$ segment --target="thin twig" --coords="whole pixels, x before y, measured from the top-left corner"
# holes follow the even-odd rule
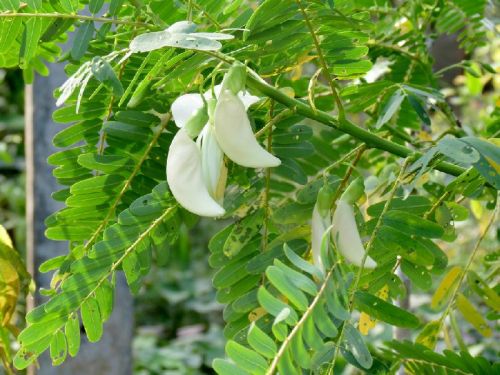
[[[0,18],[15,18],[19,17],[38,18],[52,18],[71,19],[88,21],[92,21],[101,23],[124,24],[122,25],[141,26],[150,28],[155,26],[148,23],[138,22],[109,18],[92,16],[76,14],[52,13],[24,13],[2,12],[0,14]]]
[[[341,120],[345,119],[345,112],[336,87],[334,81],[329,72],[325,57],[324,57],[318,38],[314,29],[310,21],[305,9],[302,4],[300,0],[295,0],[303,16],[312,38],[317,52],[319,61],[325,76],[328,82],[338,108],[339,114],[339,119]]]

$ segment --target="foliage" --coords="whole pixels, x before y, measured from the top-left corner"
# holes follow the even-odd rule
[[[279,168],[249,169],[226,160],[225,217],[234,221],[213,236],[208,246],[217,301],[224,304],[226,358],[213,360],[214,370],[221,374],[293,374],[336,370],[346,362],[369,373],[396,370],[401,363],[412,371],[428,371],[436,363],[448,364],[455,354],[440,355],[433,352],[443,330],[447,340],[448,318],[461,350],[466,346],[454,318],[456,310],[484,336],[491,336],[493,322],[499,311],[495,262],[498,253],[485,255],[483,265],[476,264],[490,227],[494,227],[499,184],[498,108],[487,107],[488,122],[462,124],[445,94],[428,45],[442,34],[458,32],[463,48],[472,53],[485,42],[486,1],[458,0],[426,0],[403,2],[396,8],[391,1],[234,1],[109,1],[31,1],[0,1],[0,66],[21,65],[29,82],[34,72],[48,73],[43,61],[59,58],[67,62],[68,80],[56,94],[61,108],[52,114],[55,121],[65,125],[52,141],[63,150],[49,157],[56,179],[64,188],[52,195],[66,206],[46,219],[46,237],[70,242],[70,252],[40,265],[41,272],[53,272],[52,289],[44,291],[49,300],[26,315],[28,326],[19,336],[20,348],[13,365],[23,369],[48,349],[55,366],[79,352],[81,320],[89,341],[98,341],[113,307],[115,273],[123,271],[132,292],[138,292],[153,263],[169,248],[180,243],[179,228],[192,226],[199,219],[177,204],[165,180],[165,158],[177,131],[169,109],[174,99],[188,92],[211,93],[232,64],[246,63],[246,89],[262,99],[250,108],[251,126],[268,151],[282,160]],[[311,218],[316,204],[325,210],[320,189],[327,187],[333,192],[325,211],[334,213],[337,202],[354,180],[364,182],[352,202],[358,231],[365,242],[366,253],[359,265],[344,260],[345,249],[326,227],[318,250],[322,266],[311,258]],[[364,337],[378,323],[410,330],[415,340],[431,350],[415,345],[414,357],[407,356],[411,344],[392,345],[392,355],[384,354],[374,334]],[[467,220],[476,220],[482,231],[467,259],[457,262],[449,248],[459,235],[458,224]],[[413,290],[431,293],[436,278],[441,280],[430,306],[405,308],[394,301],[408,299]],[[485,62],[455,62],[474,78],[489,80],[496,71]],[[453,371],[491,365],[462,353]],[[58,46],[75,29],[71,50],[63,54]],[[368,255],[378,265],[372,270],[366,269]],[[424,325],[429,309],[438,315]],[[82,15],[83,6],[88,6],[91,16]],[[476,96],[478,84],[470,78]],[[476,219],[469,219],[469,207]]]

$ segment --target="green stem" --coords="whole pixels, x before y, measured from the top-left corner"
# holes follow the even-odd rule
[[[335,100],[339,112],[339,116],[340,120],[345,119],[345,112],[334,82],[329,72],[327,64],[324,56],[318,39],[314,29],[304,8],[300,0],[295,0],[302,14],[314,43],[318,56],[319,61],[325,76],[328,82]]]
[[[72,19],[79,20],[92,21],[102,23],[108,23],[128,25],[136,26],[153,27],[153,25],[146,23],[123,20],[101,17],[90,16],[77,14],[51,13],[24,13],[2,12],[0,14],[0,18],[13,18],[18,17],[41,18],[51,18]]]
[[[250,71],[246,81],[249,87],[259,91],[263,94],[304,116],[335,128],[344,133],[348,134],[365,143],[368,147],[383,150],[404,158],[409,157],[414,160],[423,154],[411,150],[404,146],[380,137],[377,135],[357,126],[346,120],[340,121],[326,112],[318,110],[314,111],[310,106],[299,100],[289,97],[284,93],[269,85],[263,80],[254,71]],[[436,164],[435,169],[442,171],[451,175],[458,176],[465,171],[463,168],[447,162],[441,162]]]
[[[406,147],[383,138],[369,131],[357,126],[346,120],[340,121],[326,112],[314,109],[302,101],[289,97],[283,92],[270,85],[261,78],[257,73],[248,68],[247,83],[248,87],[255,90],[298,113],[303,116],[335,128],[344,133],[348,134],[365,143],[368,147],[382,150],[403,158],[409,157],[412,161],[422,156],[420,152],[410,150]],[[433,168],[454,176],[458,176],[463,173],[465,169],[448,162],[440,161]],[[213,51],[203,51],[206,53],[231,65],[236,59],[221,53]]]

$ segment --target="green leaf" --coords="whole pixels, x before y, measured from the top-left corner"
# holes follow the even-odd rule
[[[248,331],[247,340],[250,346],[256,351],[260,354],[267,358],[272,359],[274,358],[277,352],[277,347],[274,341],[263,331],[253,322],[252,323]]]
[[[34,17],[28,19],[25,23],[25,31],[23,35],[23,41],[21,49],[21,55],[23,59],[22,67],[25,68],[36,55],[37,45],[42,33],[43,21],[41,18]]]
[[[89,3],[89,9],[92,14],[95,14],[100,11],[104,3],[104,0],[90,0]]]
[[[294,224],[296,223],[301,224],[307,222],[310,218],[312,214],[312,205],[304,205],[293,202],[282,206],[275,210],[273,214],[272,219],[279,224]]]
[[[303,340],[303,326],[300,326],[295,334],[292,338],[289,345],[290,347],[291,356],[294,360],[301,368],[306,369],[311,369],[311,357],[308,351],[308,349]]]
[[[480,160],[473,165],[489,183],[493,185],[495,189],[500,190],[500,147],[491,142],[474,137],[465,137],[460,139],[476,149],[481,154]]]
[[[311,368],[315,371],[319,370],[322,365],[331,361],[333,357],[336,350],[336,345],[333,341],[325,342],[321,349],[316,351],[313,355],[311,361]]]
[[[17,11],[20,5],[20,0],[0,0],[0,9],[3,10],[8,10]]]
[[[62,331],[57,331],[52,338],[50,345],[50,354],[52,361],[52,366],[57,366],[63,363],[66,358],[67,354],[67,348],[66,337]]]
[[[99,341],[102,335],[103,331],[103,326],[98,304],[95,298],[90,297],[82,304],[81,309],[81,316],[83,325],[89,341],[91,342],[95,342]]]
[[[78,1],[76,0],[60,0],[60,2],[63,8],[67,11],[71,13],[75,13],[78,9]],[[92,1],[91,2],[92,4]]]
[[[306,276],[300,273],[289,267],[282,262],[278,259],[274,259],[274,265],[283,271],[283,272],[292,284],[296,286],[297,288],[314,297],[318,293],[318,289],[315,283],[310,279]]]
[[[262,286],[261,286],[258,291],[257,297],[260,304],[267,312],[276,317],[281,314],[285,310],[289,311],[285,320],[288,324],[293,325],[297,324],[298,318],[297,313],[291,308],[287,304],[275,297]]]
[[[48,336],[52,336],[54,332],[61,328],[65,323],[67,319],[67,315],[51,315],[47,314],[47,319],[44,321],[31,324],[20,333],[18,340],[22,347],[26,347],[30,345],[39,341]],[[44,311],[42,307],[42,313]]]
[[[257,211],[247,216],[235,224],[224,244],[223,249],[224,254],[228,257],[231,258],[238,254],[243,247],[248,244],[259,231],[262,225],[263,219],[263,210],[257,210]]]
[[[405,97],[404,90],[398,89],[392,95],[380,113],[375,126],[378,130],[380,128],[391,119],[399,108],[401,104]]]
[[[14,18],[6,18],[0,19],[0,28],[1,32],[0,37],[0,51],[7,51],[12,45],[16,40],[18,36],[21,33],[23,26],[22,20],[19,16]]]
[[[431,125],[431,120],[427,112],[423,106],[418,98],[414,95],[410,94],[407,98],[409,102],[423,123],[429,126]]]
[[[99,57],[94,57],[92,60],[91,69],[92,73],[96,79],[112,90],[113,94],[118,97],[124,94],[124,90],[122,84],[116,75],[113,69],[109,63],[105,60]]]
[[[100,313],[102,321],[104,322],[108,320],[113,310],[114,294],[114,289],[108,279],[95,291],[95,296],[98,303]]]
[[[241,345],[234,341],[229,341],[226,346],[226,352],[229,357],[240,367],[244,370],[256,375],[265,374],[268,366],[266,360],[262,356],[251,350]]]
[[[27,5],[32,8],[36,10],[40,10],[42,6],[42,0],[26,0]]]
[[[298,268],[303,271],[308,273],[312,276],[317,278],[319,280],[323,280],[323,275],[321,271],[316,267],[312,264],[306,261],[295,253],[285,242],[284,247],[284,251],[286,256],[291,263]]]
[[[450,136],[446,136],[439,141],[437,145],[439,152],[459,163],[466,164],[477,163],[475,162],[479,161],[480,155],[475,149],[468,144]]]
[[[303,331],[302,335],[304,340],[309,347],[315,350],[319,350],[322,346],[323,340],[320,334],[316,328],[314,321],[312,316],[308,316],[303,325]]]
[[[73,313],[69,318],[65,325],[65,332],[67,343],[68,348],[68,352],[70,356],[74,357],[78,354],[80,347],[80,323],[77,315]]]
[[[363,368],[368,369],[373,365],[373,359],[361,335],[357,329],[353,327],[350,323],[346,323],[344,330],[344,341],[347,347],[347,350],[353,355],[356,360]]]
[[[215,358],[212,364],[213,369],[215,370],[217,374],[222,375],[249,375],[250,373],[241,369],[237,366],[229,361],[218,358]]]
[[[383,218],[383,223],[399,230],[405,233],[431,238],[440,238],[444,232],[442,228],[437,224],[416,215],[406,212],[397,210],[393,210],[386,213]]]
[[[308,300],[304,293],[296,288],[292,282],[290,282],[285,273],[276,266],[271,266],[266,269],[266,275],[269,280],[285,297],[289,299],[291,303],[295,305],[299,310],[304,311],[308,308]]]
[[[84,21],[79,27],[75,34],[72,46],[71,52],[71,56],[73,60],[80,60],[84,55],[87,50],[89,44],[92,39],[95,30],[93,21]]]
[[[408,261],[403,259],[401,263],[401,270],[406,274],[413,284],[417,285],[420,289],[426,290],[430,289],[432,285],[432,279],[426,268],[422,266],[419,266]]]
[[[500,313],[500,297],[496,291],[489,287],[487,283],[474,271],[469,271],[467,274],[467,280],[468,284],[473,291],[490,307]]]
[[[420,322],[416,316],[377,297],[369,293],[361,291],[356,291],[354,302],[357,309],[377,319],[399,327],[415,328],[419,326]]]
[[[396,198],[392,199],[389,205],[389,210],[397,210],[410,211],[414,214],[423,214],[429,210],[432,205],[429,199],[425,197],[416,195],[409,195],[406,199]],[[368,207],[367,212],[370,216],[374,217],[378,217],[382,212],[387,201],[382,201]]]

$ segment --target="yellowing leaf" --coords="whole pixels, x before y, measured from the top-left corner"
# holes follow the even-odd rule
[[[256,321],[262,317],[263,316],[267,314],[267,312],[264,308],[260,307],[257,308],[253,310],[248,314],[248,318],[250,322]]]
[[[497,173],[500,173],[500,165],[494,161],[494,160],[490,158],[485,156],[485,158],[492,167]]]
[[[486,304],[490,307],[494,309],[498,312],[500,312],[500,297],[495,290],[491,289],[485,281],[478,275],[473,271],[469,271],[467,276],[467,280],[470,287],[477,295],[481,297]]]
[[[463,294],[459,293],[456,299],[456,307],[467,321],[482,335],[486,337],[492,337],[492,331],[483,317],[477,310],[474,306]]]
[[[440,332],[441,324],[439,320],[434,320],[436,321],[431,321],[427,323],[423,329],[416,338],[416,342],[425,346],[433,350],[436,344],[439,333]]]
[[[12,242],[7,232],[4,227],[0,224],[0,326],[6,326],[9,322],[14,312],[19,294],[22,288],[27,292],[27,286],[29,285],[30,277],[18,253],[13,248]]]
[[[455,266],[447,273],[438,287],[432,298],[431,304],[431,308],[438,310],[442,308],[448,300],[455,285],[459,278],[462,271],[460,266]]]
[[[361,334],[368,335],[369,331],[375,327],[377,320],[366,313],[365,312],[361,312],[358,325],[358,328]],[[386,283],[376,294],[376,296],[384,300],[387,300],[389,295],[389,288]]]
[[[476,219],[480,219],[483,215],[484,211],[483,207],[480,202],[476,200],[472,200],[470,203],[470,207],[473,214]]]

